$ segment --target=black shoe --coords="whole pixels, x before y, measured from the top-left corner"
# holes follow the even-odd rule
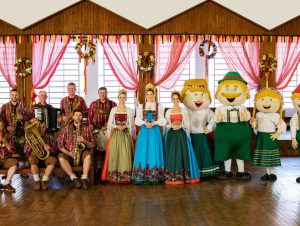
[[[269,181],[276,181],[277,180],[277,176],[274,174],[270,174],[269,177]]]
[[[72,180],[75,186],[75,188],[81,188],[82,185],[81,184],[80,180],[77,178],[76,178]]]
[[[3,186],[3,190],[9,192],[15,192],[16,191],[15,188],[14,188],[9,184]]]
[[[269,176],[270,175],[266,174],[260,178],[261,180],[265,181],[269,180]]]
[[[300,178],[299,176],[296,180],[297,183],[300,183]]]
[[[81,179],[82,188],[86,190],[87,188],[88,190],[88,184],[87,179]]]
[[[250,173],[246,172],[237,172],[236,174],[236,178],[242,180],[250,180],[252,178]]]
[[[219,176],[217,176],[218,179],[227,180],[233,177],[233,174],[234,173],[225,171],[221,173],[220,172]]]

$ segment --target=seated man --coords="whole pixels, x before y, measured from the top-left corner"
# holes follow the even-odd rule
[[[38,190],[42,189],[43,190],[47,190],[48,186],[48,180],[54,168],[57,161],[56,155],[58,151],[57,142],[53,133],[46,131],[46,126],[45,122],[40,122],[36,121],[37,125],[31,127],[33,130],[36,129],[35,126],[37,126],[38,132],[40,136],[44,143],[40,142],[39,148],[33,141],[29,142],[30,137],[32,136],[35,138],[32,130],[26,127],[26,131],[27,140],[24,147],[24,152],[27,157],[30,164],[31,171],[35,182],[34,185],[34,190],[38,191]],[[46,169],[42,181],[40,181],[39,170],[38,166],[40,159],[43,159]]]
[[[78,109],[74,111],[73,118],[73,123],[63,128],[61,132],[60,137],[58,143],[59,148],[61,152],[58,156],[61,166],[64,170],[70,177],[70,178],[74,183],[76,188],[80,188],[81,186],[86,190],[88,185],[87,182],[87,178],[91,163],[91,152],[95,146],[93,137],[91,131],[89,127],[82,124],[82,111]],[[81,183],[74,173],[70,164],[70,162],[76,165],[79,163],[78,156],[81,158],[83,165],[83,173],[81,179]],[[79,155],[76,154],[80,153]]]
[[[5,133],[4,125],[3,121],[0,120],[0,168],[8,169],[8,172],[5,181],[3,185],[0,183],[0,190],[2,190],[10,192],[15,192],[15,187],[14,189],[11,185],[11,180],[17,169],[17,160],[13,158],[10,156],[16,152],[13,149],[12,141],[10,140],[7,132]]]

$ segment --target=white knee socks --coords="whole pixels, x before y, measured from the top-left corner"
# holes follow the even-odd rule
[[[238,172],[243,173],[244,171],[244,160],[242,160],[236,159],[238,170]]]

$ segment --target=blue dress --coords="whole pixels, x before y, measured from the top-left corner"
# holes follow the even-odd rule
[[[163,148],[163,144],[161,132],[159,125],[156,125],[151,128],[147,128],[144,124],[142,124],[139,131],[137,139],[133,170],[133,183],[138,184],[156,184],[164,180],[164,165]],[[157,121],[158,115],[158,111],[148,110],[147,112],[145,109],[145,103],[142,108],[138,109],[137,113],[137,117],[141,116],[148,122]],[[163,119],[159,122],[165,124],[165,120]],[[156,109],[158,109],[158,104],[156,104]]]

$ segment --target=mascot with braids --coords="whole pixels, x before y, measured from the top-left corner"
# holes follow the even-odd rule
[[[209,143],[207,134],[213,131],[215,127],[215,122],[214,113],[210,110],[209,106],[211,102],[211,96],[209,91],[207,87],[207,81],[204,79],[192,79],[185,81],[183,89],[181,93],[182,99],[184,104],[188,110],[190,121],[190,125],[191,139],[199,169],[201,177],[211,177],[219,175],[219,168],[214,159],[212,149]]]
[[[291,97],[294,107],[296,111],[292,117],[290,121],[290,126],[292,142],[292,146],[293,148],[298,150],[299,156],[300,154],[300,144],[299,146],[300,138],[300,85],[298,85],[298,87],[292,92],[292,96]],[[297,183],[300,183],[300,178],[299,176],[296,180]]]

